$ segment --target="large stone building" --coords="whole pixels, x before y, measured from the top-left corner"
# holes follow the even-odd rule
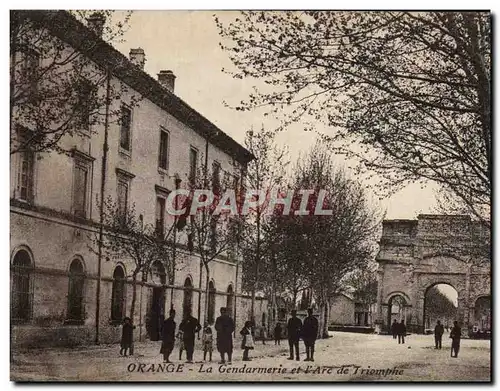
[[[103,124],[62,138],[61,144],[70,154],[22,152],[11,155],[11,174],[11,333],[13,346],[59,345],[93,343],[98,332],[99,343],[119,342],[121,320],[131,310],[130,260],[99,260],[90,238],[98,232],[99,210],[96,200],[101,199],[101,186],[105,197],[110,197],[125,209],[133,205],[146,223],[168,226],[174,217],[165,214],[165,198],[177,186],[183,186],[200,164],[218,167],[218,172],[241,183],[247,163],[253,158],[249,152],[174,94],[175,76],[169,71],[161,71],[156,80],[144,72],[144,51],[133,48],[128,59],[102,40],[98,29],[89,28],[64,11],[34,11],[28,15],[41,21],[51,34],[70,48],[77,49],[91,40],[97,49],[88,55],[97,69],[109,69],[110,64],[121,64],[109,74],[109,84],[122,94],[111,103],[112,109],[121,113],[121,121],[110,122],[107,130]],[[171,306],[176,310],[179,323],[183,307],[190,306],[194,315],[204,322],[204,274],[198,254],[188,250],[186,232],[178,232],[177,263],[183,266],[169,276],[162,264],[154,265],[153,272],[139,279],[138,296],[134,322],[137,327],[135,339],[158,339],[158,324]],[[242,275],[238,260],[230,256],[221,256],[210,263],[209,319],[217,316],[219,307],[228,306],[239,328],[249,317],[249,298],[242,295],[241,284]],[[258,299],[256,319],[261,319],[267,307],[266,300]],[[137,104],[130,103],[135,95],[141,98]]]
[[[458,295],[457,320],[462,326],[464,334],[475,325],[481,324],[483,328],[487,328],[491,311],[491,273],[489,249],[490,238],[489,231],[482,223],[473,221],[468,216],[454,215],[419,215],[416,220],[388,220],[383,222],[383,229],[377,261],[379,265],[378,273],[377,324],[381,331],[387,331],[393,319],[406,321],[410,332],[423,332],[428,321],[425,311],[426,307],[426,294],[430,288],[439,284],[445,284],[455,289]]]

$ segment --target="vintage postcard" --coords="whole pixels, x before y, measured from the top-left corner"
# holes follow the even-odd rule
[[[16,382],[200,382],[491,382],[491,182],[492,178],[491,19],[490,11],[216,11],[10,10],[10,378]]]

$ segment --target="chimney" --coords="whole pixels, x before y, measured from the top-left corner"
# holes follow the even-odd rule
[[[96,12],[92,14],[87,18],[87,24],[89,29],[91,30],[97,35],[102,38],[104,27],[105,21],[106,23],[106,18],[104,14],[97,12]]]
[[[135,65],[144,70],[145,61],[146,61],[145,57],[145,53],[143,49],[141,48],[138,48],[134,49],[130,49],[129,56],[130,61]]]
[[[158,80],[161,85],[168,90],[173,93],[174,93],[174,89],[176,76],[175,76],[171,70],[161,70],[159,74],[158,75]]]

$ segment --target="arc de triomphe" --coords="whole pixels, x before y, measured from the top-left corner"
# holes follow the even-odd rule
[[[455,288],[458,294],[457,320],[462,325],[463,333],[467,334],[468,328],[485,319],[484,308],[482,312],[478,310],[477,304],[487,302],[488,324],[491,308],[491,285],[489,245],[489,231],[481,223],[472,221],[468,216],[458,215],[419,215],[416,220],[387,220],[383,222],[383,229],[377,261],[379,265],[378,272],[377,314],[376,323],[378,332],[387,332],[394,317],[394,307],[398,310],[399,318],[405,319],[408,331],[422,333],[425,329],[425,299],[427,290],[438,284],[447,284]]]

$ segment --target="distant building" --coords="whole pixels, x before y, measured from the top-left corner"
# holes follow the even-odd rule
[[[332,325],[355,326],[372,326],[373,315],[375,307],[375,302],[371,305],[364,304],[357,301],[350,295],[346,293],[340,293],[331,298],[331,302],[329,316],[329,324]]]

